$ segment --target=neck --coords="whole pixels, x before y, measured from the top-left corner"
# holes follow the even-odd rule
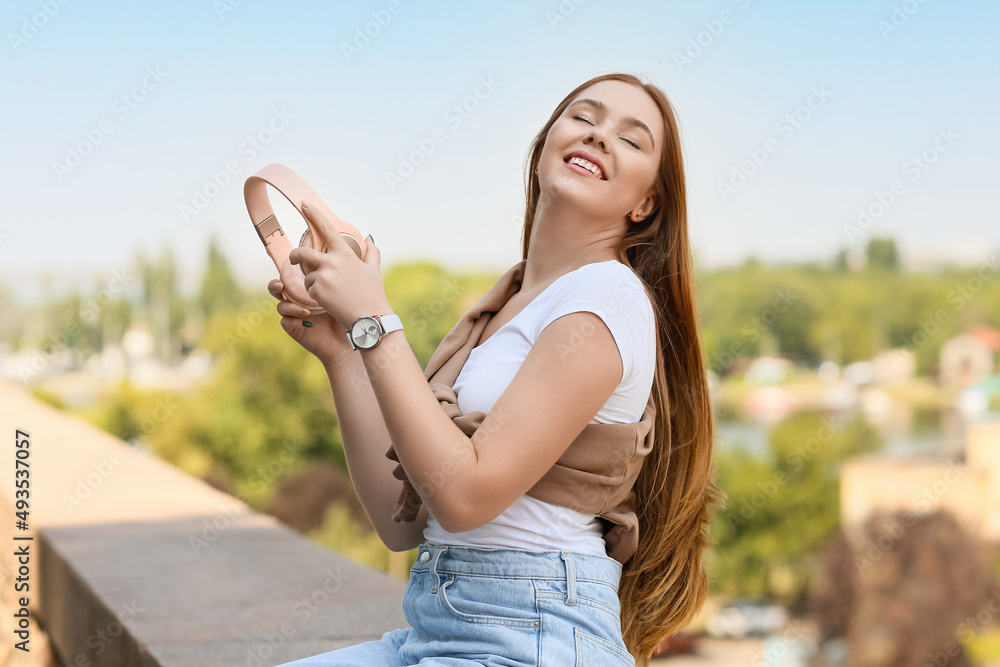
[[[610,260],[618,260],[617,248],[625,233],[626,225],[624,218],[618,222],[590,217],[576,207],[561,207],[556,204],[544,205],[539,201],[533,223],[520,292],[529,292],[544,288],[562,275],[588,264]]]

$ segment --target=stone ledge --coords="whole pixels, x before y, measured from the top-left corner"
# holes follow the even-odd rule
[[[242,502],[80,420],[51,407],[10,382],[0,381],[0,408],[9,464],[8,482],[0,485],[0,506],[8,526],[13,525],[13,472],[15,428],[31,434],[31,530],[18,535],[32,535],[30,610],[47,633],[62,664],[157,667],[243,666],[265,667],[375,639],[388,630],[409,627],[400,604],[406,584],[313,543],[271,517],[253,511]],[[7,570],[13,549],[4,548]]]

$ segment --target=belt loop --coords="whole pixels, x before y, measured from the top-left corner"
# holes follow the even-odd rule
[[[438,589],[438,584],[439,584],[437,572],[437,566],[439,557],[447,550],[446,546],[435,551],[431,567],[432,588],[431,592],[436,593]]]
[[[566,570],[567,590],[566,605],[576,605],[576,580],[575,561],[570,553],[562,551],[561,556],[565,564]]]

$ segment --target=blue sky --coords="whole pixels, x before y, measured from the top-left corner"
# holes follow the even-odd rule
[[[10,0],[0,9],[3,149],[0,165],[0,283],[21,296],[36,292],[44,274],[59,286],[91,286],[129,265],[137,248],[156,255],[163,244],[173,244],[188,289],[202,270],[209,236],[217,234],[242,282],[264,286],[275,272],[249,223],[242,195],[242,180],[264,165],[277,161],[300,173],[341,217],[375,237],[387,264],[429,258],[453,269],[505,269],[520,259],[524,161],[530,141],[563,95],[591,76],[611,71],[629,71],[662,87],[677,110],[685,155],[691,232],[697,261],[710,268],[740,262],[749,255],[784,262],[826,258],[850,243],[859,251],[871,235],[894,235],[904,255],[918,261],[949,258],[976,264],[1000,246],[995,202],[1000,98],[1000,7],[985,0],[879,0],[818,3],[748,0],[701,2],[601,2],[594,0],[475,2],[296,2],[208,0],[149,3],[70,0]],[[446,137],[402,183],[389,187],[386,177],[438,127]],[[198,214],[184,216],[181,206],[194,204],[196,190],[213,195]],[[478,92],[481,97],[463,119],[447,111]],[[876,211],[892,197],[866,228],[857,227],[858,208]],[[220,189],[209,184],[230,162],[236,175]],[[305,225],[285,217],[285,229],[296,239]]]

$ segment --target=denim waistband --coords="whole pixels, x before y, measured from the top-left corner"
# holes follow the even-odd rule
[[[622,564],[613,558],[567,551],[534,551],[510,548],[494,548],[442,545],[425,542],[420,545],[412,571],[430,570],[428,571],[543,579],[595,581],[611,585],[617,589],[622,571]]]

